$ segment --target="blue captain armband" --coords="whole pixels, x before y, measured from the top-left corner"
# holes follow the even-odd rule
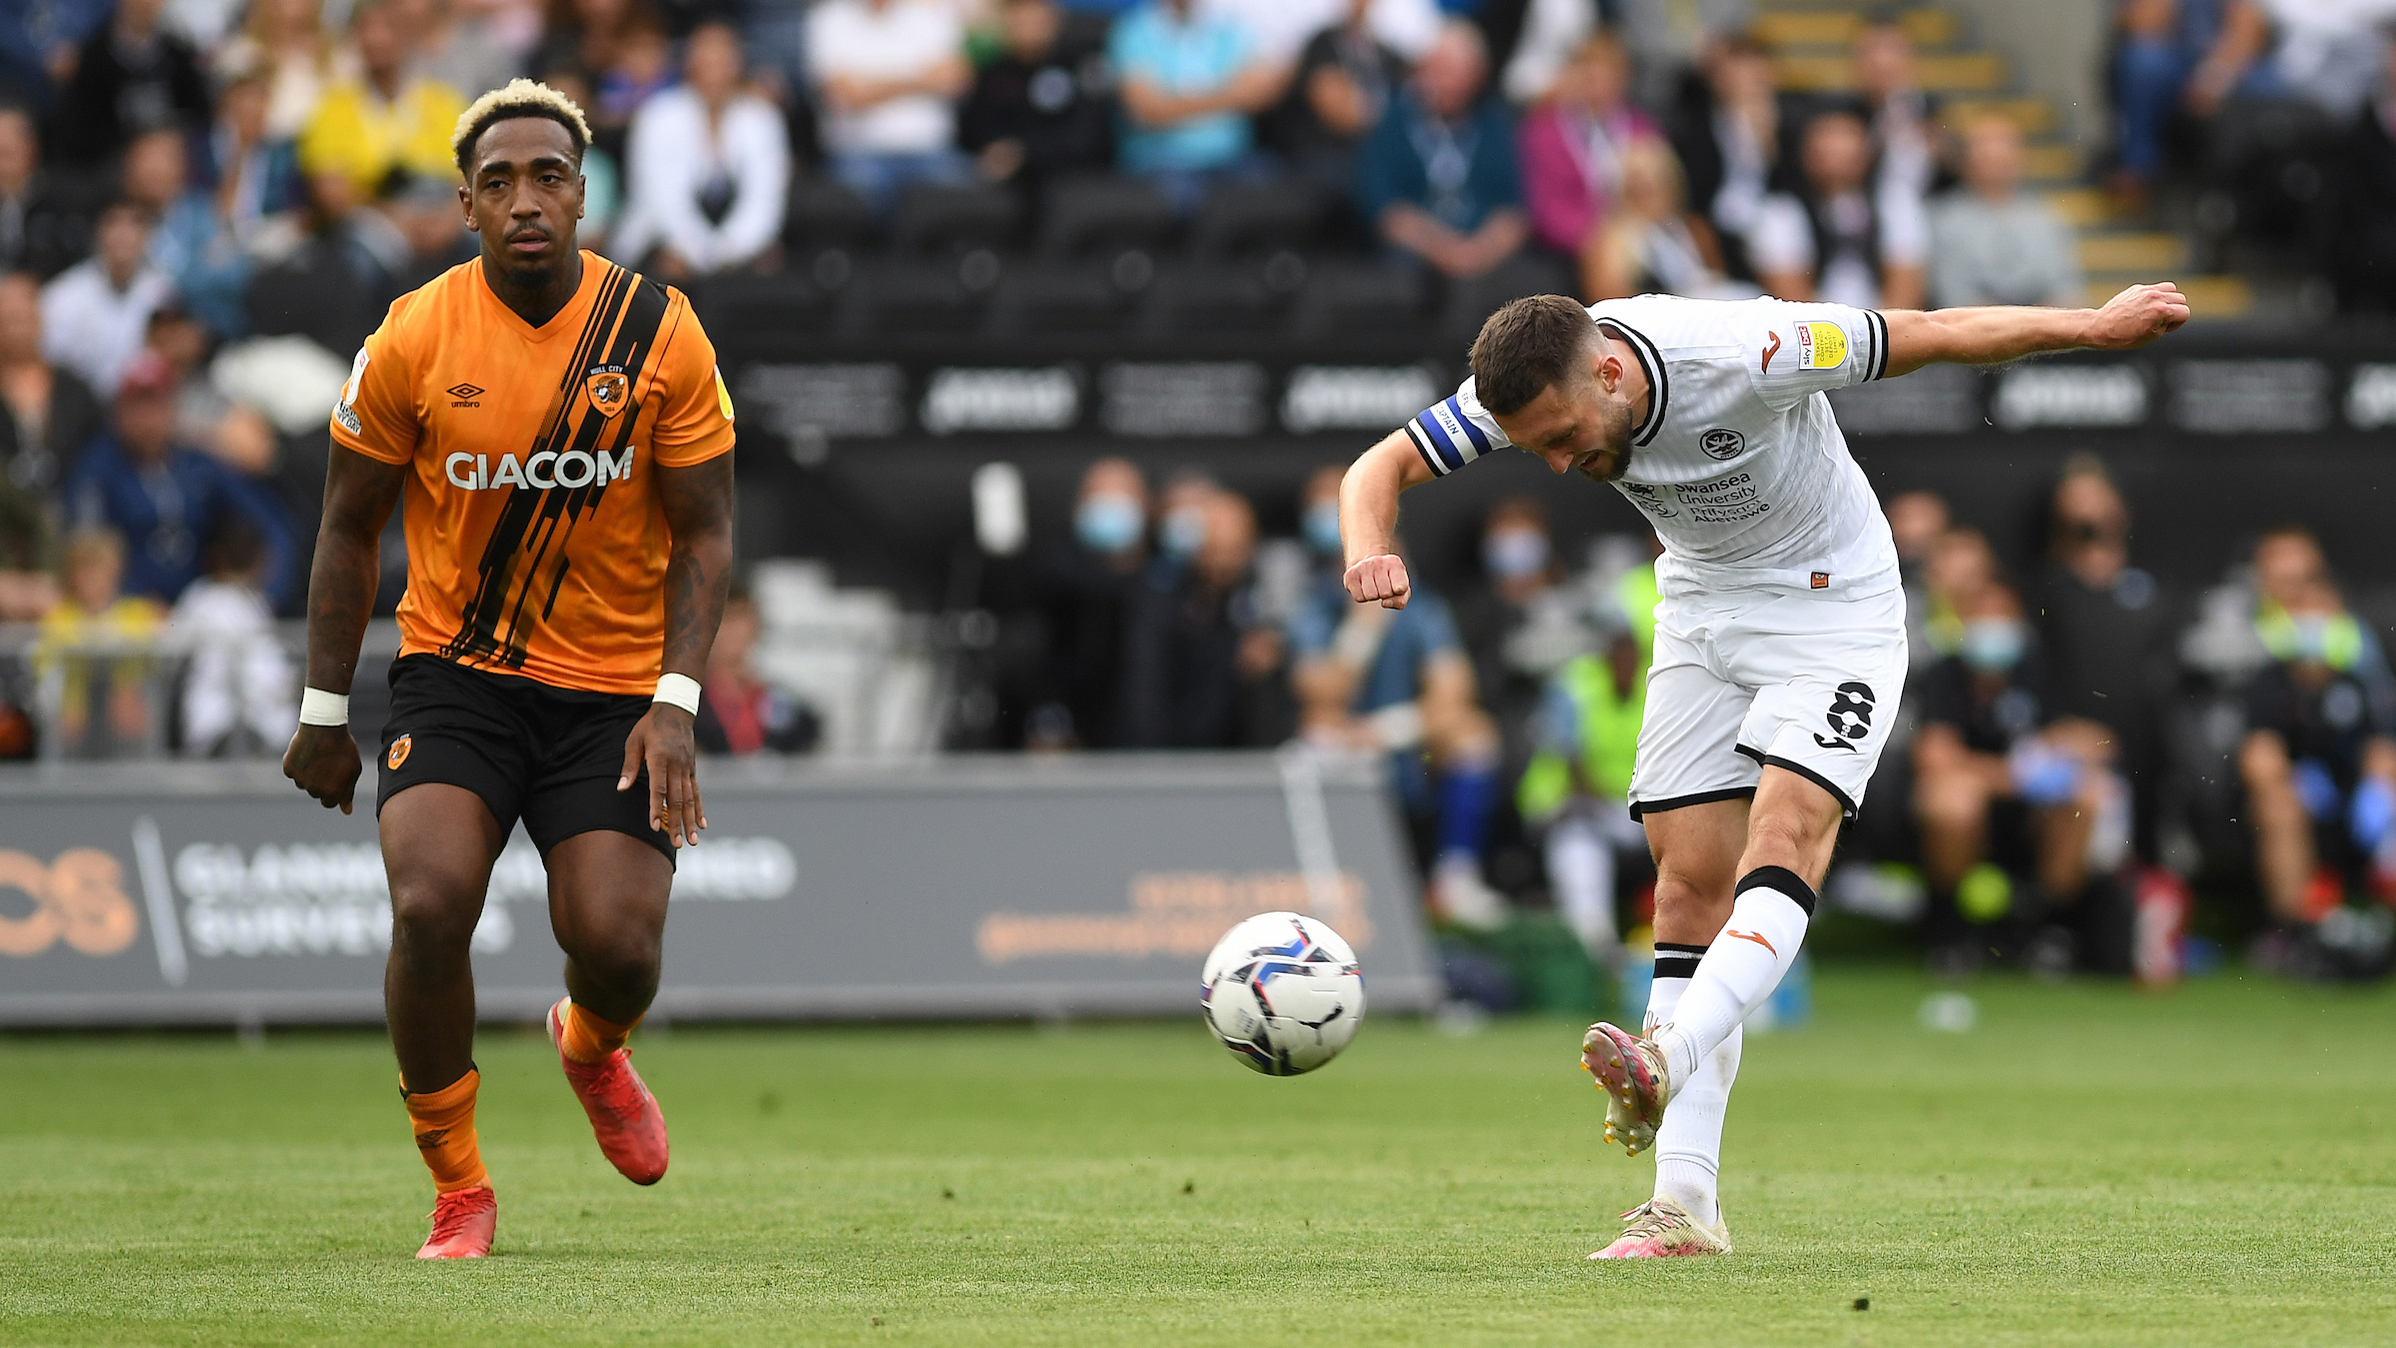
[[[1436,477],[1445,475],[1506,444],[1475,423],[1464,414],[1458,397],[1452,396],[1427,409],[1406,424],[1405,431]]]

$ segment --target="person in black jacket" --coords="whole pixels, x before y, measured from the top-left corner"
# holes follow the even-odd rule
[[[0,481],[39,500],[48,500],[72,472],[84,447],[107,429],[107,414],[93,391],[75,374],[46,360],[41,353],[42,322],[39,281],[27,273],[0,274]]]
[[[1052,175],[1080,170],[1104,170],[1111,162],[1112,111],[1101,53],[1061,43],[1062,16],[1054,0],[1006,0],[1000,14],[1005,52],[978,72],[959,112],[959,146],[976,156],[983,176],[988,180],[1037,182]]]
[[[1328,196],[1344,196],[1354,180],[1354,161],[1358,147],[1379,122],[1406,75],[1406,61],[1371,33],[1366,21],[1370,0],[1349,0],[1341,23],[1317,31],[1306,41],[1284,99],[1263,122],[1262,131],[1269,145],[1288,161],[1297,176]]]
[[[184,39],[163,29],[159,21],[165,0],[120,0],[114,20],[84,43],[60,97],[53,143],[61,161],[84,166],[101,164],[119,154],[136,135],[163,127],[198,133],[211,119],[207,87],[194,49]]]
[[[0,104],[0,269],[29,271],[44,282],[91,253],[96,219],[106,188],[88,186],[78,192],[41,169],[39,142],[32,113],[20,107]]]
[[[1278,634],[1260,620],[1248,579],[1256,542],[1256,522],[1248,501],[1233,492],[1217,490],[1206,499],[1204,541],[1171,590],[1142,586],[1132,605],[1126,631],[1121,712],[1127,748],[1225,748],[1270,742],[1268,702],[1282,658]]]

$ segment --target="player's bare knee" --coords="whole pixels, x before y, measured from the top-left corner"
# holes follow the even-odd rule
[[[1659,863],[1655,888],[1655,902],[1658,920],[1677,927],[1679,920],[1700,921],[1710,914],[1717,918],[1726,917],[1733,900],[1733,876],[1729,866],[1705,866],[1694,869],[1665,861]]]
[[[1751,819],[1747,847],[1741,863],[1742,872],[1765,866],[1782,866],[1816,883],[1827,865],[1830,850],[1835,843],[1839,817],[1834,811],[1827,821],[1796,811],[1757,812]]]
[[[614,929],[578,934],[567,953],[587,976],[611,990],[626,991],[654,988],[659,978],[663,947],[658,933],[631,929],[632,924],[621,924]]]
[[[482,895],[480,889],[459,884],[451,877],[393,877],[391,884],[393,955],[413,968],[430,970],[464,958],[481,915]]]

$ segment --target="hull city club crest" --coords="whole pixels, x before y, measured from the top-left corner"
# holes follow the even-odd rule
[[[627,403],[629,381],[623,365],[611,365],[593,366],[586,376],[585,387],[586,395],[593,409],[602,417],[611,418],[623,409]]]

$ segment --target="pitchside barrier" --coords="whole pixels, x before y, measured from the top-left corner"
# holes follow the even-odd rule
[[[679,859],[667,929],[660,1015],[727,1018],[1038,1017],[1194,1012],[1202,957],[1239,918],[1283,908],[1327,919],[1360,953],[1373,1010],[1424,1008],[1437,1000],[1438,980],[1379,765],[1286,754],[942,760],[873,768],[805,762],[709,764],[701,774],[711,829]],[[356,815],[324,810],[297,793],[271,765],[146,764],[43,767],[0,776],[0,1025],[379,1021],[391,910],[371,811],[373,775],[361,779]],[[560,994],[560,953],[550,934],[540,858],[519,830],[497,866],[473,944],[480,1011],[492,1019],[533,1018]]]

